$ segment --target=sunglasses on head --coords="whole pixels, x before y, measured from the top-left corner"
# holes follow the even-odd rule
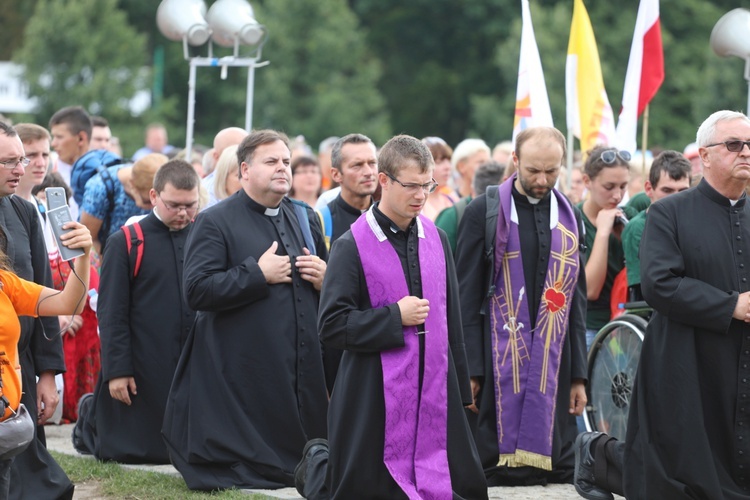
[[[627,162],[631,161],[632,155],[628,151],[613,149],[602,151],[600,158],[604,164],[613,164],[618,156],[622,161]]]

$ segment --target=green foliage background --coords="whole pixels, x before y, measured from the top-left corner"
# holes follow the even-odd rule
[[[325,137],[356,131],[371,135],[379,144],[395,133],[442,136],[452,145],[471,135],[493,143],[511,136],[521,28],[520,0],[253,0],[256,17],[270,32],[262,54],[271,64],[256,71],[253,126],[281,128],[291,135],[304,134],[313,148]],[[0,26],[7,42],[0,49],[0,60],[13,59],[26,65],[30,88],[42,104],[35,116],[19,117],[46,124],[53,110],[75,102],[109,118],[128,155],[141,145],[143,127],[152,120],[167,123],[173,144],[184,144],[188,70],[181,44],[165,40],[156,27],[157,0],[0,0]],[[744,62],[737,58],[720,59],[708,47],[712,27],[723,14],[736,7],[750,7],[750,0],[661,0],[660,7],[667,79],[650,107],[649,145],[678,149],[694,139],[695,127],[712,111],[724,108],[746,110],[748,89],[743,77]],[[612,107],[619,110],[638,0],[586,0],[597,40],[605,82]],[[565,62],[573,0],[531,0],[531,11],[556,126],[565,131]],[[242,68],[230,68],[227,80],[221,80],[219,68],[199,68],[196,95],[196,143],[209,144],[217,129],[244,124],[246,73]],[[152,109],[134,118],[122,105],[139,87],[155,89]],[[45,75],[52,75],[53,87],[40,87]],[[164,53],[163,66],[152,64],[159,53]],[[205,55],[205,49],[193,48],[192,55]]]

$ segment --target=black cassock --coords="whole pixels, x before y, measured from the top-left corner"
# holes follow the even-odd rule
[[[573,443],[577,435],[576,418],[568,413],[571,384],[573,379],[587,379],[585,336],[586,293],[584,264],[580,262],[578,282],[571,307],[567,333],[560,359],[552,448],[552,472],[530,467],[514,467],[498,466],[499,455],[497,431],[496,401],[493,373],[490,314],[483,314],[482,309],[488,289],[488,262],[485,257],[485,243],[486,195],[480,195],[468,205],[459,226],[457,241],[456,263],[461,295],[461,310],[470,374],[481,380],[481,389],[477,398],[479,410],[475,432],[477,447],[490,486],[544,484],[548,482],[572,482],[574,463]],[[513,193],[519,221],[519,233],[526,291],[529,307],[529,316],[532,322],[536,320],[548,263],[551,237],[550,224],[550,194],[534,206],[513,187]],[[573,207],[580,228],[580,213]]]
[[[750,208],[744,196],[733,206],[704,180],[696,188],[671,196],[651,205],[640,248],[642,289],[645,299],[654,309],[642,347],[629,416],[625,450],[624,491],[629,499],[684,498],[736,499],[750,496],[750,325],[731,318],[740,293],[750,290]]]
[[[5,229],[7,240],[7,255],[16,274],[20,277],[49,287],[53,287],[47,252],[37,209],[34,205],[17,197],[13,202],[10,196],[0,197],[0,223]],[[59,323],[56,317],[34,318],[20,317],[21,333],[18,348],[22,376],[23,392],[21,401],[32,415],[37,415],[36,400],[37,394],[35,377],[44,371],[51,370],[59,374],[64,371],[64,358]],[[24,500],[28,498],[43,498],[47,499],[72,498],[74,486],[59,465],[47,451],[44,427],[38,425],[36,438],[25,451],[14,458],[11,468],[10,498]],[[12,203],[17,203],[23,217],[14,209]]]
[[[161,436],[161,431],[168,393],[181,351],[194,320],[194,313],[188,306],[181,291],[185,245],[191,225],[179,231],[172,231],[152,213],[140,221],[144,236],[143,256],[137,277],[133,278],[133,264],[127,251],[125,234],[120,230],[109,237],[103,261],[97,310],[102,348],[102,368],[89,412],[79,417],[79,424],[86,447],[99,459],[130,463],[169,463],[169,456]],[[110,396],[109,381],[114,378],[134,376],[138,395],[131,395],[131,406],[126,405]]]
[[[198,313],[177,367],[166,410],[163,432],[172,461],[191,489],[242,488],[278,488],[293,485],[293,473],[308,439],[325,437],[327,401],[320,346],[316,326],[319,295],[312,285],[293,271],[291,284],[268,285],[257,262],[275,240],[279,243],[277,255],[301,256],[304,239],[291,200],[283,199],[278,215],[265,215],[266,209],[241,191],[198,215],[188,240],[184,276],[184,291],[189,303]],[[327,260],[327,254],[318,216],[308,207],[309,225],[317,247],[317,254]]]
[[[349,205],[339,194],[333,201],[328,204],[333,225],[331,231],[330,246],[342,235],[350,229],[351,225],[363,214],[360,210]],[[324,346],[324,367],[326,378],[326,383],[329,394],[332,393],[335,380],[338,369],[343,352],[339,349]]]
[[[350,230],[334,244],[321,297],[319,327],[324,345],[344,350],[331,400],[328,419],[330,450],[327,481],[333,499],[396,499],[407,497],[390,475],[383,462],[385,411],[381,351],[404,346],[404,333],[398,306],[394,304],[373,310],[357,248]],[[462,407],[472,402],[460,318],[458,292],[452,255],[445,234],[439,230],[446,260],[448,281],[447,302],[449,348],[448,355],[448,435],[447,448],[454,498],[487,499],[487,489],[478,457]],[[375,216],[399,256],[412,295],[421,296],[420,271],[417,252],[407,252],[407,246],[418,247],[416,223],[407,232],[391,230],[392,224],[376,207]],[[420,351],[420,365],[425,354]]]

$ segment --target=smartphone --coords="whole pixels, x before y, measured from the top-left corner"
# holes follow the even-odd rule
[[[54,235],[62,261],[68,261],[76,257],[84,255],[83,250],[78,248],[72,249],[63,245],[61,241],[61,236],[72,230],[70,229],[63,229],[63,225],[72,220],[64,188],[51,187],[45,189],[48,209],[47,216]]]

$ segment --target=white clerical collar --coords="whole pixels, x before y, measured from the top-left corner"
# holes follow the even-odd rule
[[[729,199],[731,206],[735,206],[738,203],[739,199],[737,200]]]
[[[276,216],[279,214],[280,208],[281,207],[278,207],[274,208],[265,208],[264,214],[267,216]]]
[[[538,204],[541,200],[542,199],[536,198],[531,197],[527,195],[526,194],[527,200],[528,200],[530,204],[534,205]]]
[[[554,229],[557,225],[559,217],[559,209],[557,199],[553,191],[549,194],[550,198],[550,230]],[[519,222],[517,210],[514,198],[511,195],[511,221],[518,225]]]

